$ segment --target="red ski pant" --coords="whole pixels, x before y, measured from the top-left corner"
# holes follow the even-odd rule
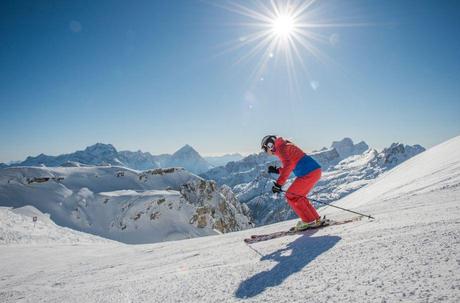
[[[296,178],[292,184],[288,189],[286,193],[286,197],[289,204],[296,214],[300,217],[302,221],[306,222],[310,222],[320,218],[319,214],[314,207],[306,197],[307,195],[319,180],[321,176],[321,169],[319,168],[304,176]]]

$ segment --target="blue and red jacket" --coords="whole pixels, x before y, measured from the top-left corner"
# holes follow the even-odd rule
[[[309,156],[298,147],[289,141],[279,137],[275,140],[275,144],[274,154],[279,158],[282,163],[283,167],[279,168],[279,177],[277,181],[278,185],[284,185],[292,171],[298,177],[304,176],[313,171],[322,168],[313,158]]]

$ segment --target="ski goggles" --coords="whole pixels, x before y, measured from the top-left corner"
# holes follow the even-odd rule
[[[270,142],[270,143],[267,144],[262,146],[262,149],[266,152],[268,152],[268,148],[269,149],[271,150],[274,146],[274,144]]]

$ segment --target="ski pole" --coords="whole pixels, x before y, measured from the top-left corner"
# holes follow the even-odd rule
[[[313,199],[308,198],[308,200],[325,205],[326,205],[349,212],[360,215],[366,217],[370,219],[376,219],[370,215],[363,214],[355,211],[344,208],[328,203],[320,201]],[[305,197],[288,191],[282,190],[280,191],[284,192],[285,194],[287,193],[296,196],[301,197]]]

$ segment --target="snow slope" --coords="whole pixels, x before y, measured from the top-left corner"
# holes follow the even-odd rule
[[[80,232],[71,229],[58,226],[50,219],[49,215],[44,214],[32,206],[25,206],[19,208],[13,209],[5,207],[0,207],[0,245],[5,244],[20,244],[24,245],[37,244],[69,244],[92,243],[107,243],[112,242],[106,239]]]
[[[295,221],[279,223],[259,228],[221,235],[147,245],[99,244],[89,245],[32,245],[28,246],[0,245],[0,301],[7,302],[267,302],[460,302],[460,141],[459,136],[408,160],[337,203],[376,216],[374,222],[366,219],[353,223],[316,230],[247,246],[242,239],[254,233],[263,233],[285,229],[291,226]],[[329,207],[323,211],[331,218],[350,217],[347,213]]]

